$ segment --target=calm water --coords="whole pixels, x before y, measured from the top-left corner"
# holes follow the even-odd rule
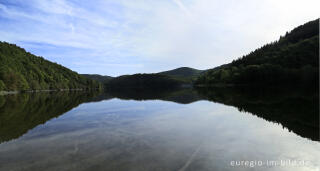
[[[314,127],[313,117],[317,115],[317,106],[303,105],[308,99],[301,99],[299,95],[284,99],[293,110],[287,110],[286,104],[273,106],[281,102],[281,98],[274,101],[253,99],[242,95],[239,100],[237,92],[232,92],[233,96],[223,96],[224,92],[210,94],[204,90],[199,93],[189,90],[143,95],[137,91],[133,93],[78,93],[45,93],[14,95],[0,97],[0,171],[33,170],[132,170],[136,171],[147,170],[187,170],[191,171],[200,170],[216,171],[239,170],[257,170],[320,171],[320,143],[314,134],[318,133],[319,128]],[[301,116],[293,112],[299,110],[310,116],[301,123],[291,121]],[[282,117],[271,117],[280,112],[293,115],[284,122]],[[252,165],[232,166],[232,162],[251,161]],[[299,166],[291,166],[288,161],[305,161]],[[273,162],[287,161],[287,166],[274,166]],[[300,107],[292,106],[292,103],[300,104]],[[260,96],[256,94],[252,97],[259,98]],[[204,98],[203,94],[209,95]]]

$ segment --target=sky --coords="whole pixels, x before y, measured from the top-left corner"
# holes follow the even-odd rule
[[[214,0],[90,0],[0,0],[0,40],[15,44],[38,56],[42,56],[46,59],[60,64],[82,74],[86,73],[116,76],[125,74],[158,72],[185,66],[200,69],[212,68],[232,61],[267,43],[277,40],[282,35],[296,27],[309,21],[319,18],[320,14],[320,0],[314,0]]]

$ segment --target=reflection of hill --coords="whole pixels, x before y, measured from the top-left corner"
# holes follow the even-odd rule
[[[299,135],[314,140],[319,140],[319,95],[313,91],[308,92],[295,90],[281,89],[264,90],[248,89],[215,88],[213,89],[177,89],[173,90],[135,89],[121,89],[121,91],[116,91],[99,93],[79,92],[62,92],[40,93],[30,93],[2,96],[0,96],[0,143],[6,141],[20,137],[29,130],[53,118],[63,114],[82,103],[87,102],[96,102],[104,100],[108,100],[114,98],[138,100],[160,100],[169,101],[182,104],[188,104],[199,100],[206,99],[216,102],[237,107],[241,111],[245,111],[269,121],[279,123],[290,130]]]
[[[115,97],[123,99],[145,100],[152,99],[158,99],[186,104],[196,101],[200,99],[196,92],[190,89],[179,90],[175,91],[145,91],[141,90],[128,90],[119,92],[115,91],[111,93],[87,92],[53,92],[31,93],[19,94],[3,96],[0,96],[0,143],[6,141],[20,137],[31,129],[50,120],[63,114],[82,103],[87,102],[96,102],[111,99]]]
[[[0,96],[0,143],[6,141],[17,138],[21,136],[31,129],[35,127],[40,124],[43,124],[47,121],[53,118],[61,115],[82,103],[87,101],[92,98],[94,94],[86,92],[52,92],[50,93],[31,93],[11,95],[4,96]]]
[[[136,100],[159,100],[170,101],[182,104],[188,104],[196,101],[201,100],[201,98],[194,89],[188,89],[143,89],[138,88],[136,89],[132,88],[130,89],[122,89],[118,91],[116,90],[110,91],[106,93],[110,95],[117,98],[131,100],[129,99]]]
[[[276,89],[269,90],[263,89],[258,90],[253,88],[247,89],[216,88],[212,89],[198,89],[199,93],[207,96],[209,100],[227,105],[235,106],[241,111],[249,112],[257,116],[273,122],[279,123],[300,136],[309,138],[313,140],[319,140],[319,96],[317,91],[304,91],[300,90]]]
[[[87,102],[99,102],[105,100],[110,100],[114,98],[114,97],[109,94],[102,91],[98,93],[91,98],[87,100],[89,101]]]

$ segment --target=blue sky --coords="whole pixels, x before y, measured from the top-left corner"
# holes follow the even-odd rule
[[[316,19],[320,16],[320,2],[316,0],[244,0],[240,1],[232,0],[132,0],[98,0],[92,1],[78,0],[0,0],[0,41],[5,41],[19,45],[34,54],[63,65],[79,73],[93,73],[116,76],[124,74],[143,73],[151,73],[186,66],[201,69],[208,69],[231,61],[269,42],[276,40],[287,31],[308,21]]]

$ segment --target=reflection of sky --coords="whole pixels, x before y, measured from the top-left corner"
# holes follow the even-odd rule
[[[156,100],[152,101],[126,101],[115,99],[113,100],[83,104],[61,116],[33,129],[19,139],[4,143],[0,145],[0,170],[18,170],[22,167],[31,170],[42,168],[49,170],[80,170],[85,169],[104,170],[116,168],[120,170],[151,170],[157,169],[168,170],[188,169],[193,170],[246,170],[250,168],[233,168],[229,165],[231,160],[307,160],[312,162],[308,167],[286,167],[254,168],[258,170],[311,170],[319,167],[320,159],[320,144],[298,136],[281,128],[281,125],[271,123],[250,114],[241,113],[235,108],[205,101],[201,101],[186,105]]]

